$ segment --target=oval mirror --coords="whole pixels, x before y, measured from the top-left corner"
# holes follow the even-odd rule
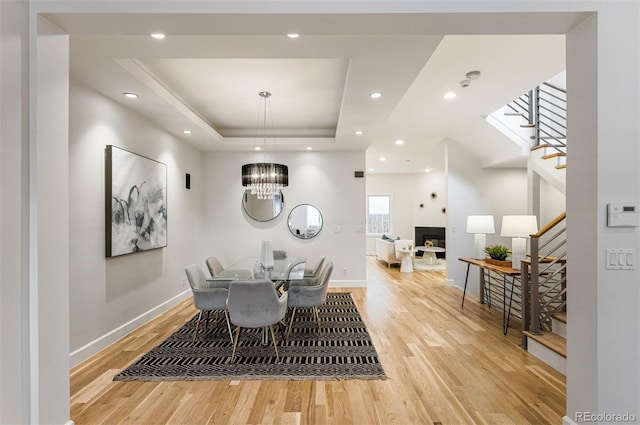
[[[288,227],[292,234],[297,237],[303,239],[311,239],[319,234],[323,226],[323,219],[319,210],[314,206],[307,204],[302,204],[293,208],[290,213],[288,219]]]
[[[251,190],[248,189],[244,191],[242,204],[244,210],[248,216],[257,221],[269,221],[274,219],[283,211],[284,203],[283,196],[281,191],[275,195],[273,199],[258,199],[257,194],[251,194]]]

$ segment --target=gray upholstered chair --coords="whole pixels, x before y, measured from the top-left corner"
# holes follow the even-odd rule
[[[206,259],[206,264],[210,274],[212,278],[217,278],[220,273],[225,272],[225,276],[230,276],[229,280],[238,279],[252,279],[252,272],[249,270],[243,270],[225,269],[217,257],[210,257]],[[223,286],[228,289],[228,281],[226,280],[227,284]]]
[[[318,261],[315,265],[314,267],[309,267],[308,263],[306,268],[305,269],[304,278],[313,278],[318,279],[320,275],[325,259],[325,258],[324,254]]]
[[[185,272],[193,293],[193,299],[195,307],[200,310],[194,331],[193,340],[195,341],[203,312],[207,311],[207,319],[204,326],[207,326],[210,311],[223,311],[225,316],[227,327],[231,341],[233,341],[227,308],[228,289],[224,287],[229,285],[229,281],[207,281],[205,274],[200,266],[193,264],[185,267]]]
[[[227,304],[231,323],[236,326],[231,362],[234,361],[241,328],[259,328],[268,327],[270,332],[278,362],[279,356],[273,326],[283,320],[286,314],[288,297],[286,293],[279,296],[272,282],[266,279],[259,280],[238,280],[230,282]]]
[[[299,285],[292,281],[287,292],[288,296],[288,307],[293,309],[289,323],[287,333],[287,340],[290,334],[297,308],[311,308],[318,324],[318,333],[321,329],[321,323],[317,307],[325,303],[328,287],[329,279],[333,269],[333,262],[328,262],[323,268],[317,285]]]
[[[273,252],[274,260],[278,260],[287,258],[287,254],[285,250],[273,250]]]
[[[276,282],[276,289],[284,288],[285,292],[288,288],[291,281],[301,281],[304,277],[304,271],[302,267],[306,260],[303,258],[294,258],[288,260],[284,266],[284,269],[282,275],[282,279]]]
[[[225,270],[224,269],[224,268],[220,261],[219,261],[217,257],[213,256],[206,259],[206,264],[210,273],[211,277],[215,277],[215,275]]]

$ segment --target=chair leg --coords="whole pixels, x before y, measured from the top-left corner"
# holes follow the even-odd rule
[[[313,309],[315,317],[317,321],[318,328],[318,332],[320,335],[321,329],[321,323],[317,306],[314,306]]]
[[[235,354],[240,333],[241,327],[239,326],[236,328],[232,354],[231,363],[233,363],[235,358]]]
[[[201,309],[196,323],[195,331],[194,329],[193,341],[191,342],[195,342],[195,341],[197,334],[199,325],[203,311]]]
[[[207,310],[205,322],[205,330],[209,329],[208,328],[208,324],[210,319],[210,315],[211,311]]]
[[[286,339],[289,340],[291,330],[293,321],[295,316],[296,311],[296,307],[294,307],[292,313],[288,328],[287,335]]]
[[[273,326],[271,325],[269,325],[269,327],[273,343],[274,348],[276,353],[277,362],[279,363],[280,362],[278,350],[274,332],[273,330]]]
[[[231,329],[230,324],[228,312],[227,310],[224,310],[224,313],[228,330],[230,338],[231,343],[233,344],[233,338]]]

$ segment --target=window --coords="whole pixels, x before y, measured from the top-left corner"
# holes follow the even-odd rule
[[[368,202],[367,233],[379,234],[391,232],[390,221],[390,206],[391,204],[389,195],[368,195]]]

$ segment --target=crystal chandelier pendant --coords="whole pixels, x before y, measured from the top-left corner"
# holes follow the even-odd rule
[[[283,187],[288,186],[288,167],[282,164],[262,162],[260,163],[253,163],[242,165],[242,185],[250,190],[252,195],[256,195],[258,199],[272,199],[280,192]],[[266,135],[266,114],[267,100],[272,94],[263,90],[258,95],[264,99],[264,131]]]

